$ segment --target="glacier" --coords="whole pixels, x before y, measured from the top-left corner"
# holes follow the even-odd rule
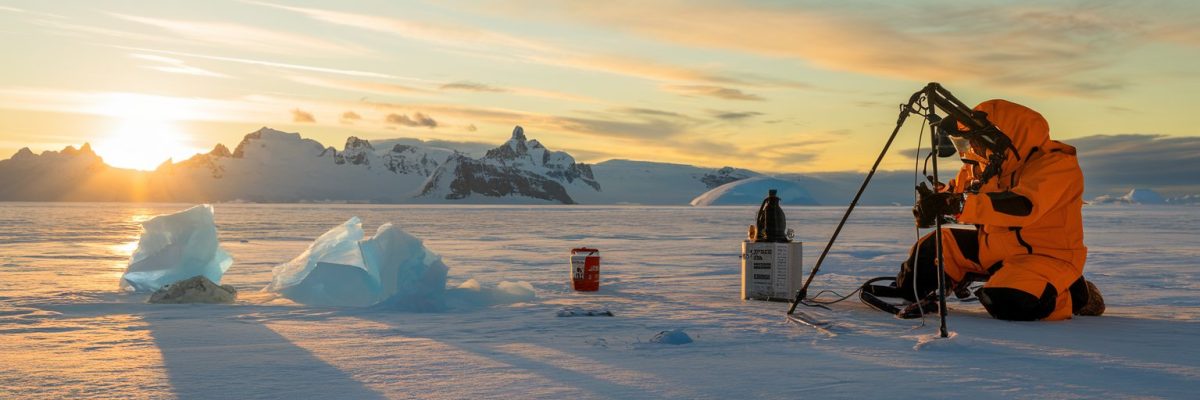
[[[120,286],[122,290],[136,292],[152,292],[172,283],[197,276],[203,276],[216,283],[220,282],[222,276],[233,263],[232,257],[219,246],[212,205],[197,205],[181,212],[157,216],[142,223],[143,232],[131,257],[129,265],[121,278]]]
[[[444,307],[444,293],[448,269],[439,256],[425,247],[421,240],[390,223],[382,224],[371,238],[364,239],[361,218],[354,217],[324,233],[296,258],[273,269],[272,282],[263,290],[276,293],[295,302],[310,305],[360,307],[382,305],[392,308],[420,311],[438,310]]]

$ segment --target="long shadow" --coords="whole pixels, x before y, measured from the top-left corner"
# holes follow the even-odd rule
[[[238,398],[302,398],[381,399],[385,397],[352,378],[346,373],[314,356],[311,352],[292,343],[286,338],[258,322],[243,320],[228,320],[234,311],[222,306],[160,306],[163,310],[146,314],[144,318],[161,352],[167,375],[177,397],[181,399]],[[166,308],[193,308],[186,312]],[[220,319],[221,323],[211,324],[212,319]]]
[[[663,398],[664,394],[659,393],[640,387],[613,381],[529,357],[525,355],[504,351],[493,343],[471,339],[453,339],[412,328],[403,322],[403,315],[419,315],[400,312],[360,312],[350,311],[340,315],[384,324],[406,337],[428,339],[480,357],[485,358],[544,377],[548,380],[580,391],[599,398],[623,399],[630,398]],[[466,318],[479,317],[472,312],[453,312],[445,315]],[[653,375],[653,371],[638,371],[644,374]],[[526,341],[504,343],[531,343]],[[539,346],[546,345],[540,342]]]

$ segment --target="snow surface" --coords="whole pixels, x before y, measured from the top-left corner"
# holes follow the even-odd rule
[[[1060,322],[1006,322],[989,319],[977,303],[953,303],[949,326],[955,337],[935,340],[936,320],[898,320],[851,301],[833,306],[834,311],[804,310],[835,318],[839,335],[833,337],[783,321],[787,304],[738,300],[739,246],[755,207],[567,207],[276,205],[219,205],[216,216],[222,243],[238,260],[223,279],[242,293],[234,305],[145,305],[145,295],[120,293],[116,286],[145,219],[184,207],[179,205],[0,203],[0,384],[0,398],[706,398],[863,398],[884,392],[895,398],[1193,398],[1200,389],[1200,239],[1196,233],[1200,215],[1188,207],[1085,207],[1088,277],[1099,285],[1109,306],[1107,315]],[[448,305],[444,312],[403,312],[382,308],[344,308],[301,305],[258,290],[270,283],[272,267],[292,259],[321,234],[354,214],[369,222],[398,221],[449,265],[447,296],[468,282],[526,281],[535,295],[507,305]],[[847,293],[867,278],[893,274],[915,236],[908,207],[859,207],[830,254],[812,288]],[[805,243],[805,264],[808,269],[844,210],[839,207],[785,207],[790,224]],[[590,294],[567,289],[569,249],[586,245],[601,249],[601,289]],[[557,312],[569,307],[612,310],[614,317],[558,318]],[[673,346],[651,341],[661,331],[684,331],[693,342]]]
[[[198,205],[179,212],[157,216],[142,223],[143,231],[120,282],[121,288],[129,291],[152,292],[172,283],[197,276],[203,276],[219,284],[223,275],[230,267],[233,261],[229,254],[219,246],[213,208],[209,205]]]
[[[754,177],[728,183],[713,189],[697,197],[689,203],[693,206],[741,205],[752,205],[759,206],[767,196],[770,190],[775,189],[783,205],[816,205],[816,202],[804,187],[799,182],[769,177]]]

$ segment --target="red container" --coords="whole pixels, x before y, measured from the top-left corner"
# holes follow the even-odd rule
[[[572,286],[575,291],[596,291],[599,289],[600,277],[600,257],[598,249],[586,248],[576,248],[571,250],[572,280]]]

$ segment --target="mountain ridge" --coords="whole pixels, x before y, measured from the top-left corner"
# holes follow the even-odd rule
[[[637,192],[622,191],[620,168],[616,171],[577,161],[569,153],[547,149],[539,140],[527,138],[523,128],[516,125],[509,140],[474,157],[459,150],[434,146],[420,140],[388,139],[373,141],[355,136],[348,137],[340,150],[294,132],[284,132],[265,127],[246,134],[232,150],[219,142],[211,150],[180,161],[167,160],[151,172],[110,167],[86,145],[35,154],[28,148],[19,149],[10,159],[0,161],[0,200],[35,201],[303,202],[431,203],[668,204],[681,204],[715,184],[758,174],[729,167],[712,169],[674,164],[646,162],[641,166],[661,173],[650,173],[651,184],[685,191],[675,198],[639,196]],[[674,171],[686,168],[690,175],[679,180],[671,173],[661,174],[663,169]],[[606,173],[617,189],[609,190],[595,175]]]

